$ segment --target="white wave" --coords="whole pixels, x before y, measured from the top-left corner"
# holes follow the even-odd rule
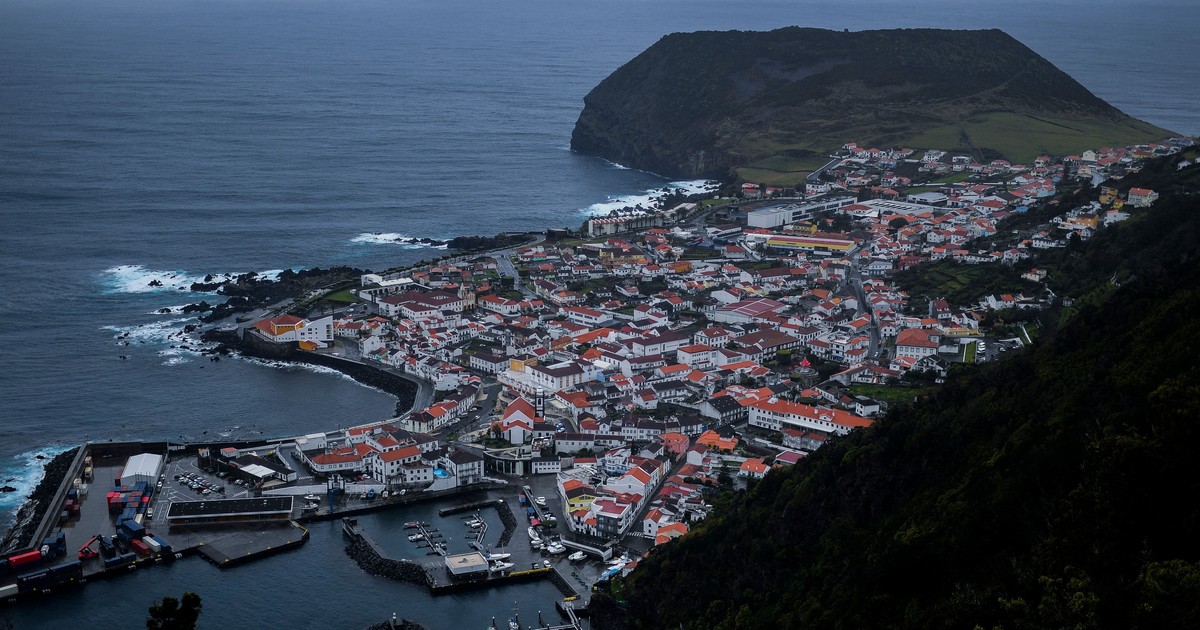
[[[388,233],[372,232],[368,233],[362,233],[351,239],[352,243],[379,245],[395,245],[405,249],[448,249],[447,244],[435,245],[421,242],[418,237],[414,237],[399,233],[388,232]]]
[[[150,270],[141,265],[120,265],[104,270],[105,280],[109,293],[145,293],[190,291],[191,285],[198,282],[207,283],[231,281],[245,272],[227,272],[208,274],[195,274],[180,270]],[[275,281],[283,269],[258,272],[258,279]]]
[[[149,315],[178,315],[183,314],[183,310],[187,305],[177,305],[175,306],[167,306],[156,309],[147,313]]]
[[[606,201],[593,204],[585,208],[581,209],[581,213],[592,216],[605,215],[615,210],[620,210],[624,208],[633,208],[640,205],[644,209],[651,209],[655,202],[667,194],[664,189],[674,190],[681,189],[688,195],[714,191],[719,186],[710,180],[689,180],[665,183],[662,187],[647,190],[639,194],[615,195],[609,197]]]
[[[192,360],[188,358],[180,356],[173,356],[164,361],[163,360],[162,365],[167,366],[174,366],[184,364],[191,363]]]
[[[125,341],[132,345],[151,343],[157,344],[181,342],[191,342],[183,331],[184,326],[189,322],[197,321],[195,317],[183,317],[128,326],[122,326],[110,325],[101,327],[100,330],[113,332],[118,345],[125,345]]]
[[[0,485],[6,485],[15,488],[14,492],[0,493],[0,511],[14,511],[21,506],[45,475],[44,464],[57,455],[70,449],[70,446],[48,446],[15,455],[9,460],[0,465]],[[38,459],[37,455],[42,455],[45,459]]]

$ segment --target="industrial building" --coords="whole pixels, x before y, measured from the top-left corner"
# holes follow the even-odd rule
[[[162,470],[164,461],[161,455],[149,453],[141,453],[128,459],[119,477],[116,481],[116,485],[123,486],[132,486],[141,480],[153,485],[157,480]]]
[[[766,228],[775,228],[811,219],[818,213],[823,212],[834,211],[856,202],[856,198],[851,196],[831,198],[804,204],[798,204],[792,203],[767,207],[747,212],[747,223],[749,227]]]
[[[293,496],[193,501],[174,501],[170,505],[167,517],[169,526],[192,525],[209,525],[231,523],[286,521],[292,516],[294,501]]]
[[[447,555],[445,558],[445,565],[452,577],[457,578],[471,577],[478,575],[486,574],[489,566],[487,559],[480,553],[476,552],[456,555]]]

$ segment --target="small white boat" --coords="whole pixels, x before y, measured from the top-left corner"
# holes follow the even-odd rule
[[[558,554],[566,552],[566,547],[559,543],[555,542],[550,544],[546,546],[546,551],[551,554]]]
[[[412,535],[408,536],[408,540],[411,542],[416,542],[424,539],[424,535],[420,534],[421,533],[417,533]]]
[[[529,527],[527,530],[527,534],[529,535],[530,539],[536,541],[542,539],[535,527]]]
[[[508,553],[494,553],[492,554],[486,554],[485,558],[490,561],[498,561],[507,560],[512,555]]]
[[[510,569],[514,566],[514,563],[508,562],[497,562],[491,566],[490,571],[504,571]]]
[[[582,551],[576,551],[568,556],[568,560],[573,562],[577,562],[582,561],[586,559],[586,554]]]
[[[322,498],[318,495],[314,494],[309,494],[302,497],[306,500],[311,501],[318,501]]]

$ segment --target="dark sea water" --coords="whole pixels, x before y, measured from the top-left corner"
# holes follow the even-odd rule
[[[858,29],[904,27],[1003,28],[1129,114],[1181,133],[1200,134],[1200,5],[1173,1],[1066,0],[1061,2],[940,0],[751,1],[607,0],[601,2],[349,0],[256,1],[0,0],[0,343],[7,353],[0,385],[0,476],[25,491],[36,479],[33,454],[55,452],[87,438],[286,435],[387,417],[392,399],[333,374],[240,361],[211,362],[174,347],[174,334],[190,320],[151,312],[200,300],[178,288],[208,274],[338,265],[382,268],[429,257],[438,251],[389,243],[375,233],[437,238],[579,224],[589,211],[604,211],[615,196],[636,197],[666,181],[568,151],[570,133],[585,94],[606,75],[668,32],[705,29],[763,29],[792,25]],[[550,586],[528,586],[434,600],[419,590],[363,575],[344,555],[337,527],[319,524],[304,549],[223,573],[194,560],[89,587],[54,601],[4,610],[20,628],[58,627],[87,620],[95,628],[137,628],[151,600],[190,588],[204,595],[203,627],[362,627],[396,612],[438,628],[481,628],[519,602],[524,610],[549,609],[556,594]],[[23,497],[0,494],[0,518],[7,519]],[[131,346],[118,346],[115,336],[128,332]]]

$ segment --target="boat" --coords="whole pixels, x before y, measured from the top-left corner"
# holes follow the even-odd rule
[[[424,539],[424,535],[417,533],[412,535],[408,536],[408,540],[412,542],[416,542]]]
[[[492,554],[486,554],[485,558],[490,561],[496,561],[507,560],[512,555],[508,553],[494,553]]]
[[[318,501],[322,498],[318,495],[314,494],[309,494],[302,497],[306,500],[311,501]]]
[[[586,554],[582,551],[576,551],[568,556],[568,560],[573,562],[577,562],[582,561],[586,559]]]
[[[552,542],[546,547],[546,551],[551,554],[557,554],[566,552],[566,547],[560,543],[556,542]]]
[[[318,510],[318,504],[314,503],[307,503],[302,506],[302,512],[310,512]]]
[[[535,527],[530,527],[526,530],[531,540],[536,541],[540,541],[541,538],[540,535]]]
[[[422,524],[418,521],[410,521],[404,523],[404,528],[409,529],[418,527]]]
[[[497,562],[491,566],[490,571],[504,571],[510,569],[514,566],[514,563],[508,562]]]

